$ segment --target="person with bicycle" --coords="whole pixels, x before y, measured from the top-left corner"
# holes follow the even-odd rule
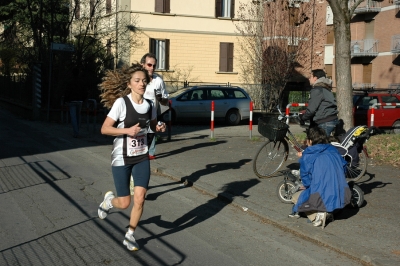
[[[319,127],[311,127],[307,132],[307,138],[306,142],[308,147],[304,151],[297,155],[301,156],[299,161],[300,165],[300,174],[303,185],[302,189],[294,194],[292,198],[293,205],[293,213],[288,217],[299,217],[298,212],[304,212],[314,226],[325,226],[327,215],[335,210],[343,208],[350,203],[351,197],[351,192],[345,177],[345,170],[346,162],[335,147],[329,143],[328,139],[324,130]]]
[[[329,136],[339,122],[337,115],[338,113],[336,101],[334,96],[332,92],[332,80],[327,78],[324,70],[320,69],[314,69],[309,79],[310,84],[312,87],[310,91],[310,97],[308,102],[308,106],[304,114],[300,117],[301,121],[300,121],[303,125],[305,120],[310,120],[310,124],[314,123],[318,125],[318,127],[323,128],[328,136]]]

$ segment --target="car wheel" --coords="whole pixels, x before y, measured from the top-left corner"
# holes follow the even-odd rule
[[[393,127],[393,132],[396,134],[400,134],[400,120],[399,120],[395,122],[392,127]]]
[[[238,125],[240,122],[240,113],[236,110],[232,109],[227,112],[226,118],[226,122],[230,125]]]

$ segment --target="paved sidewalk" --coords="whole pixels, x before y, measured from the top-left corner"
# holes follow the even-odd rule
[[[262,221],[274,224],[285,231],[294,233],[353,257],[374,265],[400,265],[399,219],[400,215],[399,206],[400,170],[389,166],[376,166],[372,164],[368,165],[367,174],[358,183],[365,193],[365,205],[359,209],[347,209],[323,230],[306,223],[306,218],[292,219],[287,217],[291,210],[292,205],[280,203],[276,195],[276,186],[284,178],[280,176],[267,179],[258,179],[252,169],[252,160],[255,153],[264,140],[257,131],[257,125],[253,126],[253,140],[250,140],[250,133],[247,125],[228,127],[216,125],[214,132],[215,140],[210,140],[210,128],[205,124],[199,126],[195,125],[173,126],[171,140],[167,142],[167,135],[163,134],[161,140],[157,145],[156,160],[151,161],[151,167],[154,172],[168,176],[176,181],[189,180],[193,187],[201,191],[228,201],[242,209],[246,213],[258,216]],[[37,128],[45,128],[46,132],[52,131],[61,137],[82,145],[111,144],[112,138],[99,135],[99,124],[93,134],[92,127],[82,124],[80,138],[72,138],[72,125],[21,120],[21,122]],[[291,151],[286,167],[297,167],[297,157]],[[303,132],[301,128],[292,125],[293,132]],[[8,113],[0,110],[0,118]],[[165,179],[168,184],[172,181]]]
[[[257,132],[257,126],[253,126],[253,136],[256,141],[250,140],[249,127],[244,125],[233,127],[218,127],[214,129],[215,140],[210,139],[210,129],[205,126],[201,129],[191,126],[179,126],[172,129],[173,134],[171,140],[163,142],[157,144],[157,159],[151,162],[152,170],[171,177],[177,180],[189,180],[197,189],[229,201],[246,211],[258,216],[267,222],[275,224],[285,231],[290,231],[361,260],[376,265],[400,265],[400,231],[399,222],[400,218],[399,197],[400,176],[399,170],[388,166],[383,167],[373,165],[373,161],[369,162],[366,175],[357,183],[365,193],[365,205],[359,209],[347,209],[323,230],[306,223],[307,218],[292,219],[287,216],[291,211],[291,204],[284,204],[280,202],[276,194],[276,188],[278,183],[283,180],[283,175],[266,179],[257,178],[252,169],[252,158],[265,139]],[[298,167],[297,158],[292,149],[287,164],[282,169]],[[299,126],[292,125],[291,130],[295,133],[304,132]],[[224,189],[228,184],[232,188],[229,192]]]

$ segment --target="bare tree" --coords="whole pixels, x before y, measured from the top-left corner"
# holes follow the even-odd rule
[[[242,53],[239,59],[240,63],[243,83],[261,84],[250,91],[256,106],[263,106],[268,112],[273,110],[276,105],[281,102],[282,93],[287,83],[303,73],[310,71],[311,63],[315,54],[309,51],[316,48],[317,38],[324,38],[325,32],[321,32],[322,19],[317,19],[316,15],[318,11],[312,2],[297,0],[278,0],[274,1],[255,1],[240,4],[237,18],[236,27],[241,36],[239,39],[240,49]]]
[[[193,66],[188,66],[188,68],[186,69],[181,69],[178,64],[177,64],[173,66],[174,71],[172,72],[166,72],[163,74],[163,78],[166,83],[168,90],[169,93],[175,92],[179,90],[184,83],[185,82],[199,82],[198,78],[200,76],[192,77]]]
[[[353,103],[352,100],[352,87],[351,64],[351,37],[350,22],[355,9],[364,0],[327,0],[332,10],[333,16],[335,43],[335,71],[336,75],[337,99],[339,114],[339,118],[343,120],[345,129],[347,130],[354,126],[352,110]]]
[[[69,72],[70,77],[65,78],[71,78],[57,89],[59,96],[63,95],[67,98],[76,97],[80,99],[93,98],[98,98],[98,93],[97,85],[100,81],[105,69],[111,69],[129,64],[130,60],[130,56],[134,50],[143,44],[138,36],[142,33],[137,28],[138,22],[137,16],[131,15],[129,7],[121,5],[121,1],[111,0],[72,0],[69,17],[69,42],[73,44],[75,49],[72,59],[71,66],[73,70]]]

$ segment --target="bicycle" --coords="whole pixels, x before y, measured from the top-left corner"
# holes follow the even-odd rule
[[[282,167],[283,163],[287,160],[289,153],[289,143],[298,153],[303,151],[302,146],[290,130],[289,122],[290,118],[299,119],[299,115],[296,113],[292,115],[284,115],[278,105],[277,107],[279,115],[269,116],[259,118],[258,123],[258,130],[261,135],[267,138],[267,140],[259,149],[256,153],[253,160],[253,172],[260,178],[268,178],[274,176],[278,170]],[[362,142],[362,148],[358,154],[358,160],[354,160],[351,156],[344,157],[348,163],[346,167],[346,179],[349,181],[357,181],[366,173],[368,154]],[[360,139],[364,141],[369,138],[371,132],[369,128]]]

